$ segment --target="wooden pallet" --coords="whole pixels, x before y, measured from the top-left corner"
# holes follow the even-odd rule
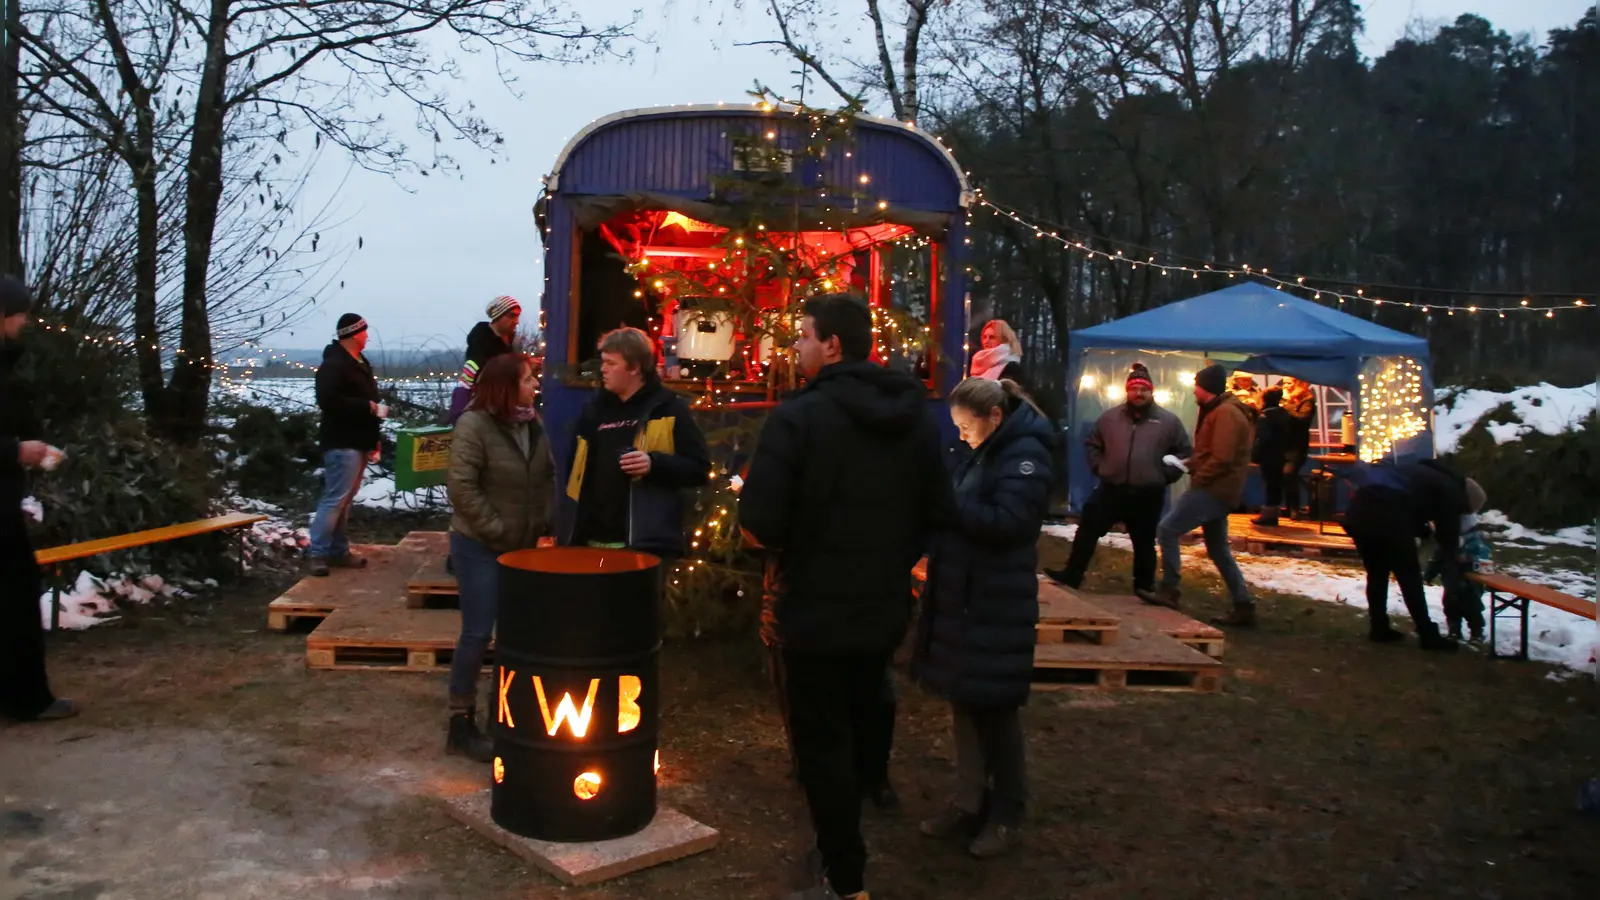
[[[446,571],[446,559],[442,557],[431,557],[423,562],[412,575],[406,585],[406,605],[410,608],[459,608],[459,595],[456,576]]]
[[[449,554],[449,532],[417,531],[408,533],[396,546],[409,553],[419,553],[443,557]]]
[[[1245,514],[1230,515],[1230,541],[1232,548],[1259,555],[1284,555],[1313,558],[1328,557],[1353,557],[1358,556],[1353,540],[1338,525],[1326,525],[1324,533],[1319,533],[1315,522],[1304,523],[1284,520],[1277,526],[1265,527],[1252,524],[1253,516]]]
[[[333,569],[327,577],[305,577],[268,605],[268,629],[274,631],[285,631],[300,621],[325,619],[337,609],[350,606],[390,603],[397,606],[404,595],[404,586],[410,559],[396,545],[358,545],[351,548],[353,553],[369,560],[366,569]]]
[[[1119,617],[1124,628],[1157,633],[1173,639],[1210,657],[1219,659],[1225,654],[1225,634],[1222,630],[1194,619],[1176,610],[1147,604],[1132,596],[1084,594],[1085,600]]]
[[[306,638],[306,665],[310,669],[337,670],[432,672],[448,671],[460,630],[460,613],[453,610],[409,609],[396,603],[388,606],[348,607],[335,610]]]
[[[1116,643],[1119,630],[1118,616],[1086,601],[1085,596],[1068,588],[1046,581],[1041,581],[1039,591],[1040,618],[1037,627],[1037,644],[1085,643],[1108,645]]]
[[[1035,647],[1034,689],[1042,691],[1070,689],[1213,692],[1220,689],[1222,666],[1215,660],[1163,635],[1136,629],[1124,629],[1115,645],[1075,644],[1042,644]]]

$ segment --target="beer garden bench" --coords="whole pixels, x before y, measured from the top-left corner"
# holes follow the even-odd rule
[[[53,572],[51,628],[53,632],[59,625],[61,588],[60,579],[62,566],[67,563],[104,554],[132,549],[207,534],[249,527],[268,518],[264,515],[236,512],[224,515],[116,536],[38,550],[35,555],[39,566]],[[246,532],[240,531],[241,548]]]
[[[1532,584],[1501,573],[1469,573],[1465,577],[1485,587],[1490,599],[1490,653],[1492,657],[1526,660],[1528,656],[1528,624],[1530,603],[1535,602],[1591,620],[1596,619],[1596,602],[1579,598],[1545,586]],[[1517,655],[1505,657],[1498,653],[1495,640],[1496,622],[1511,613],[1520,618],[1521,628],[1520,647]]]

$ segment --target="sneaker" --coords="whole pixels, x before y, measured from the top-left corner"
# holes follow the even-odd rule
[[[327,564],[332,567],[355,569],[361,569],[366,568],[368,564],[368,559],[347,553],[339,556],[331,557],[327,560]]]
[[[938,815],[923,821],[919,824],[919,832],[928,838],[941,839],[959,838],[971,839],[977,836],[983,824],[979,815],[962,810],[951,805]]]
[[[56,721],[76,717],[80,711],[76,704],[71,700],[63,698],[58,698],[44,710],[35,717],[35,721]]]
[[[1001,825],[992,822],[986,824],[968,848],[968,854],[977,859],[992,859],[1005,855],[1011,851],[1017,839],[1017,829],[1011,826]]]
[[[309,562],[309,574],[316,577],[327,577],[330,572],[329,565],[327,559],[318,557],[312,557]]]
[[[1229,613],[1211,618],[1211,622],[1215,625],[1243,628],[1253,628],[1257,625],[1256,607],[1252,604],[1236,604]]]

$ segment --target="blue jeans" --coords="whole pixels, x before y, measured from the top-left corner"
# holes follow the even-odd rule
[[[449,535],[451,557],[457,580],[461,617],[461,632],[452,659],[449,686],[450,699],[457,701],[475,699],[479,675],[496,620],[499,574],[497,558],[499,554],[480,542],[453,531]]]
[[[324,489],[310,528],[310,556],[314,558],[340,557],[349,553],[347,523],[351,504],[360,487],[368,455],[355,449],[336,449],[325,451],[323,459]]]
[[[1222,501],[1203,489],[1191,489],[1179,496],[1158,526],[1157,537],[1161,552],[1164,587],[1177,587],[1181,576],[1180,538],[1197,527],[1201,527],[1207,552],[1236,605],[1252,605],[1253,601],[1244,578],[1232,556],[1228,533],[1230,509]]]

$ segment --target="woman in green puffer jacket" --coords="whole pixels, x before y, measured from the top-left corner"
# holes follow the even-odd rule
[[[533,547],[550,532],[555,496],[554,465],[547,437],[534,408],[537,386],[531,356],[514,352],[496,357],[479,373],[471,405],[455,424],[446,489],[454,511],[451,523],[450,550],[458,583],[462,628],[452,660],[449,688],[450,715],[446,750],[485,763],[492,759],[492,742],[480,731],[475,714],[478,675],[494,628],[498,596],[498,557],[503,553]]]

